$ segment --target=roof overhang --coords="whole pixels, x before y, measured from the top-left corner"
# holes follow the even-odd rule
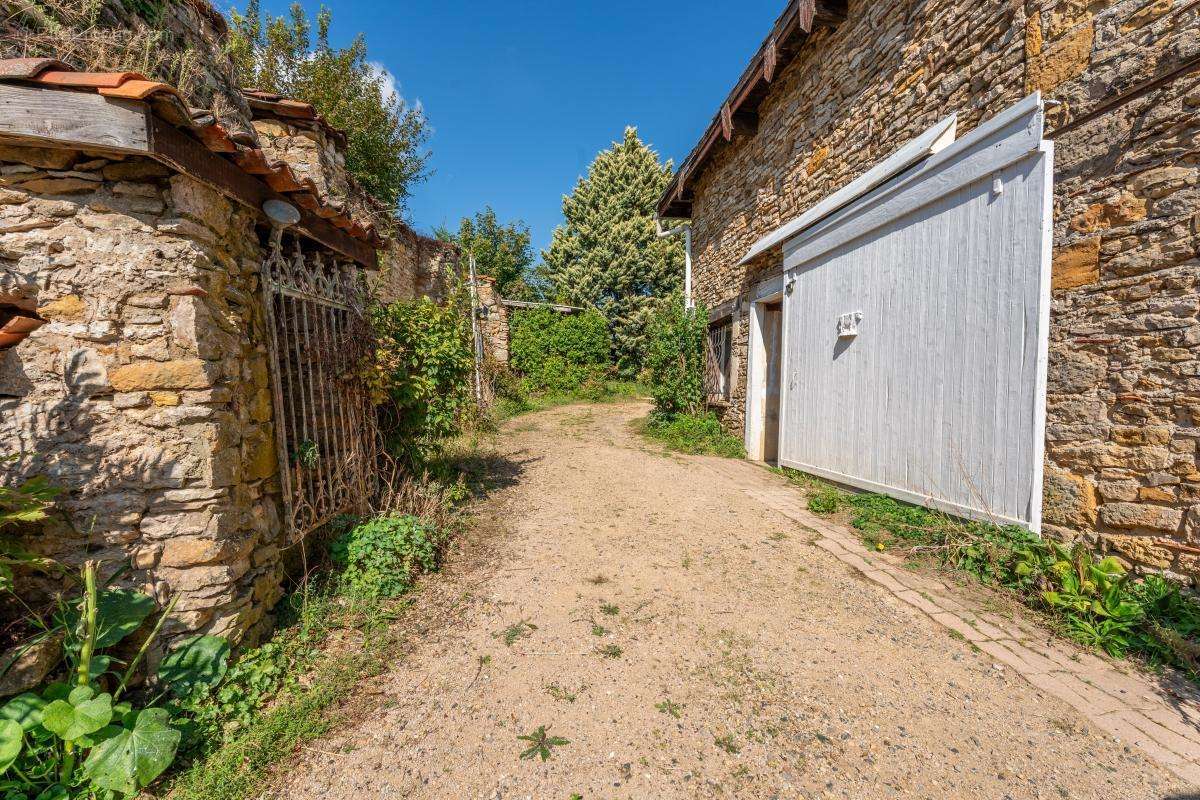
[[[798,54],[812,32],[822,27],[835,27],[845,20],[847,13],[847,0],[789,0],[786,8],[697,144],[682,163],[658,204],[658,215],[663,218],[687,218],[691,216],[692,196],[691,185],[714,153],[737,137],[755,135],[758,129],[758,109],[769,93],[773,80]]]

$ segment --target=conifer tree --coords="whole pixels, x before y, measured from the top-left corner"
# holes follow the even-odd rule
[[[635,127],[628,127],[622,140],[599,154],[563,204],[565,223],[555,230],[549,248],[543,252],[543,273],[551,286],[551,293],[564,303],[596,306],[610,322],[618,367],[625,375],[634,375],[642,368],[647,341],[647,328],[661,300],[678,291],[682,283],[684,256],[679,238],[658,239],[655,227],[655,208],[672,175],[671,163],[661,164],[657,154],[640,140]]]

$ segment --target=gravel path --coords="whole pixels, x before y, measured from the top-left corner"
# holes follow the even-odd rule
[[[489,557],[450,563],[440,591],[461,601],[454,623],[432,631],[397,669],[364,687],[370,706],[353,725],[305,752],[268,797],[570,800],[708,798],[1184,798],[1190,794],[1169,772],[1087,724],[1071,707],[1039,691],[812,544],[816,534],[753,499],[746,489],[779,490],[781,480],[755,465],[663,454],[630,432],[630,422],[647,412],[643,404],[560,408],[517,419],[507,425],[500,450],[521,474],[495,496],[475,535],[489,538]],[[570,743],[552,747],[549,761],[519,759],[525,736],[541,726]]]

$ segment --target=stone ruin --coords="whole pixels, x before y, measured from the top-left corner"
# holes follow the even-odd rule
[[[254,641],[272,625],[271,610],[283,594],[285,558],[296,540],[286,521],[277,424],[279,413],[262,279],[271,233],[260,204],[245,197],[282,199],[300,210],[304,220],[288,241],[318,259],[358,269],[375,298],[386,302],[442,293],[459,260],[455,247],[418,235],[361,192],[344,168],[344,137],[306,105],[255,91],[230,96],[230,86],[209,82],[207,93],[229,116],[197,111],[171,86],[121,74],[78,71],[53,59],[0,60],[0,93],[18,93],[68,105],[88,101],[105,114],[114,108],[139,110],[153,133],[178,135],[172,155],[68,135],[20,130],[17,122],[0,114],[0,457],[0,484],[16,485],[29,476],[44,475],[64,491],[46,524],[18,532],[27,548],[74,566],[89,558],[132,565],[119,584],[180,599],[164,631],[166,640],[193,633],[221,634],[241,643]],[[196,20],[189,34],[206,42],[215,22],[188,2],[176,18]],[[208,71],[222,76],[227,70],[209,62]],[[27,591],[54,589],[31,581]]]

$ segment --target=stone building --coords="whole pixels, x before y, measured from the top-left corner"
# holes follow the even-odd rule
[[[49,57],[0,60],[0,456],[0,482],[8,486],[42,474],[63,490],[56,512],[40,529],[21,531],[26,547],[74,565],[89,557],[133,565],[121,582],[151,591],[161,600],[181,595],[165,634],[216,633],[240,640],[264,630],[281,591],[286,552],[320,523],[363,502],[361,478],[371,468],[372,412],[356,381],[363,309],[373,298],[402,299],[437,291],[458,259],[453,248],[418,235],[366,198],[344,169],[343,137],[305,104],[253,92],[215,104],[244,117],[228,128],[220,115],[194,109],[176,88],[131,72],[82,72]],[[265,209],[273,200],[288,229],[274,232]]]
[[[1044,400],[1043,530],[1064,540],[1082,539],[1133,564],[1194,579],[1200,574],[1200,294],[1200,4],[1186,0],[848,0],[792,0],[662,199],[660,217],[692,219],[695,298],[712,310],[713,400],[730,432],[754,434],[747,422],[752,307],[761,286],[795,276],[779,243],[743,262],[753,245],[816,207],[830,229],[838,202],[866,203],[877,192],[868,172],[950,115],[957,115],[958,140],[1040,91],[1053,166],[1052,231],[1046,256],[1048,324]],[[844,317],[840,335],[854,336],[854,307]],[[919,171],[937,156],[897,165]],[[855,193],[829,198],[846,186],[866,187]],[[902,183],[909,173],[901,171],[883,177]],[[784,365],[782,382],[796,380]]]

